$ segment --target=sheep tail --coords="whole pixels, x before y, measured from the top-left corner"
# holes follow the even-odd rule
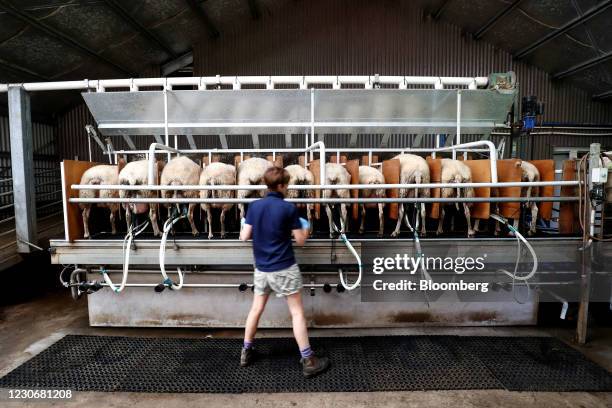
[[[213,189],[210,190],[210,195],[212,199],[216,198],[215,195],[215,190]],[[213,178],[212,177],[209,181],[209,185],[214,186],[215,186],[215,182]]]
[[[456,190],[456,194],[457,198],[460,198],[461,196],[461,188],[457,187]],[[461,180],[460,176],[456,176],[455,179],[455,183],[461,183],[462,180]],[[456,208],[458,212],[459,210],[459,204],[460,203],[456,202]]]
[[[415,183],[418,184],[422,184],[422,175],[419,173],[418,172],[415,176]],[[415,193],[414,195],[416,200],[417,197],[418,198],[419,189],[417,188],[414,189]]]

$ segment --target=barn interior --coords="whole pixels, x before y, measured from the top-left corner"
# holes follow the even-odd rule
[[[608,406],[612,403],[611,280],[607,264],[611,255],[612,149],[612,1],[460,0],[377,1],[229,0],[120,1],[112,0],[0,0],[0,240],[0,268],[7,284],[0,315],[0,389],[43,387],[80,389],[66,405],[147,404],[235,404],[257,401],[278,407],[291,403],[343,405],[446,405],[459,400],[464,406]],[[294,249],[304,280],[303,301],[309,328],[316,343],[339,363],[317,383],[291,382],[257,371],[245,386],[244,373],[228,369],[209,381],[199,353],[221,352],[240,339],[252,296],[252,244],[238,240],[243,210],[266,188],[256,181],[246,188],[238,179],[251,159],[308,170],[313,179],[293,187],[297,194],[289,198],[313,227],[307,245]],[[425,261],[412,278],[449,283],[426,265],[425,257],[486,257],[489,292],[474,295],[430,289],[394,298],[377,298],[373,258],[402,253]],[[235,166],[239,177],[228,184],[164,186],[164,169],[179,157],[188,158],[202,172],[217,161]],[[283,301],[271,300],[260,322],[263,349],[289,350],[282,338],[291,337],[291,318]],[[127,378],[119,382],[71,378],[99,366],[74,363],[70,350],[93,351],[104,359],[142,347],[144,354],[133,361],[123,356],[97,373]],[[111,166],[119,176],[127,164],[139,160],[146,165],[145,179],[128,188],[121,181],[91,185],[83,176],[98,165]],[[359,370],[352,382],[345,379],[358,365],[355,351],[374,341],[386,359],[372,382]],[[402,153],[425,158],[430,174],[422,196],[414,181],[402,180]],[[443,159],[458,160],[472,171],[462,188],[443,177]],[[371,196],[371,181],[362,182],[360,165],[375,169],[382,176],[382,194]],[[63,354],[65,377],[36,371]],[[157,380],[125,366],[160,372],[178,362],[195,369],[169,369]],[[504,369],[535,352],[522,374]],[[480,371],[469,364],[456,356],[464,352],[478,357]],[[349,176],[342,182],[330,182],[330,172],[338,167]],[[521,163],[530,163],[539,176],[525,179]],[[406,365],[405,358],[426,358],[424,367]],[[206,204],[230,205],[226,216],[218,209],[206,210]],[[287,356],[281,374],[295,368]],[[115,219],[109,217],[109,203],[117,207]],[[482,358],[489,352],[503,364]],[[345,354],[329,339],[339,339]],[[197,340],[211,338],[210,346]]]

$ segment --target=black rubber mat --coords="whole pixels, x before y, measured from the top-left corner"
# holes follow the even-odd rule
[[[308,381],[301,376],[297,346],[292,338],[258,339],[255,345],[261,356],[252,366],[242,368],[238,365],[241,343],[240,339],[219,339],[149,338],[69,335],[0,379],[0,388],[55,388],[82,391],[181,392],[234,393],[251,392],[326,392],[477,389],[497,389],[547,391],[612,391],[612,375],[583,357],[579,352],[552,338],[417,336],[315,338],[311,342],[317,353],[328,355],[333,363],[330,371]]]

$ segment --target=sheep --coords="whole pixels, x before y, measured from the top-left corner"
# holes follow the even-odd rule
[[[441,164],[441,183],[468,183],[472,181],[471,170],[468,166],[460,161],[451,159],[442,159]],[[462,197],[461,188],[452,188],[449,187],[441,189],[441,198]],[[475,232],[471,224],[470,210],[471,204],[464,202],[463,207],[466,218],[469,238],[475,236]],[[442,204],[437,233],[439,236],[443,231],[443,223],[445,214],[444,207]],[[463,197],[469,198],[475,196],[475,191],[472,187],[463,189]],[[457,202],[457,210],[459,206]]]
[[[200,180],[201,167],[192,160],[185,156],[179,156],[169,161],[162,171],[160,181],[161,185],[175,186],[188,185],[197,185]],[[198,191],[194,190],[178,190],[162,190],[162,198],[198,198]],[[197,204],[193,203],[189,203],[188,207],[187,216],[192,232],[193,236],[197,236],[199,232],[196,227],[193,217],[195,208]],[[180,213],[180,206],[177,202],[176,207]],[[168,205],[169,215],[172,205]]]
[[[119,184],[132,186],[137,185],[148,185],[148,160],[144,159],[127,163],[123,169],[119,173]],[[154,236],[160,236],[161,232],[158,225],[158,204],[136,203],[138,204],[124,204],[124,208],[126,212],[126,220],[128,227],[131,225],[132,213],[136,214],[140,214],[149,210],[149,217],[153,228]],[[158,192],[149,190],[120,190],[119,193],[120,198],[154,198],[158,197]],[[157,171],[154,174],[154,184],[158,184],[158,176]]]
[[[381,171],[370,166],[359,166],[359,184],[384,184],[385,180]],[[385,190],[381,188],[373,189],[361,190],[361,196],[364,198],[370,198],[372,197],[381,198],[385,197]],[[384,203],[378,203],[379,225],[378,237],[382,237],[384,233]],[[365,204],[361,204],[361,223],[359,233],[363,233],[366,215],[366,208]]]
[[[86,170],[83,174],[81,178],[80,184],[85,185],[118,185],[118,166],[112,165],[97,165]],[[119,195],[117,190],[79,190],[79,198],[117,198]],[[120,209],[120,205],[116,203],[99,203],[98,206],[110,209],[110,221],[112,230],[112,234],[116,234],[116,213],[118,214]],[[92,204],[84,203],[78,205],[83,210],[82,215],[84,230],[84,239],[90,238],[89,224],[89,220]]]
[[[285,167],[285,169],[289,174],[289,185],[314,185],[314,177],[311,171],[299,165],[290,165]],[[287,194],[287,198],[313,198],[313,190],[288,190]],[[306,203],[306,209],[307,217],[310,227],[310,232],[311,234],[313,229],[312,212],[314,207],[312,203]]]
[[[526,161],[521,161],[520,165],[522,173],[521,177],[521,181],[526,182],[536,182],[540,181],[540,173],[536,166]],[[538,213],[538,208],[535,202],[526,201],[526,206],[530,208],[531,214],[530,228],[527,234],[532,235],[536,233],[536,225]],[[539,195],[539,187],[535,186],[521,187],[521,197],[526,197],[528,198]],[[496,220],[495,235],[499,235],[501,230],[500,223]],[[519,229],[519,217],[514,219],[514,228]],[[511,231],[511,235],[515,235]]]
[[[401,154],[392,158],[400,161],[400,184],[421,184],[430,182],[430,170],[426,160],[418,155],[408,154]],[[399,194],[400,198],[411,197],[430,197],[430,190],[427,188],[422,188],[418,189],[400,189]],[[393,237],[399,236],[402,220],[404,216],[404,206],[400,204],[397,223],[395,229],[391,235]],[[426,213],[425,204],[421,203],[420,207],[421,225],[421,235],[426,235]]]
[[[346,184],[350,184],[351,180],[351,177],[349,173],[341,164],[333,163],[326,163],[326,177],[325,184],[329,185]],[[346,198],[350,198],[350,193],[348,189],[331,189],[323,191],[323,198],[328,199],[333,197]],[[329,224],[330,238],[333,238],[334,233],[333,224],[332,205],[327,204],[326,207],[326,212]],[[341,218],[344,228],[344,232],[348,232],[348,216],[346,204],[341,204]]]
[[[238,167],[237,174],[237,185],[259,185],[264,184],[263,177],[266,170],[274,165],[271,162],[262,158],[250,158],[241,162]],[[265,197],[265,190],[237,190],[237,198],[242,199],[254,196]],[[244,203],[238,203],[240,218],[246,217],[246,215]]]
[[[221,162],[214,162],[205,167],[200,176],[200,185],[235,185],[236,181],[236,171],[235,166],[226,164]],[[212,208],[221,208],[220,220],[221,228],[221,238],[224,238],[226,234],[225,227],[225,215],[234,205],[230,203],[215,204],[202,203],[201,208],[206,212],[209,229],[208,238],[213,239],[212,224]],[[235,194],[233,190],[203,190],[199,193],[201,198],[233,198]]]

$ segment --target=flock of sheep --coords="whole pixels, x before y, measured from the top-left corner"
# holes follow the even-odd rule
[[[179,189],[184,185],[263,185],[263,173],[274,163],[262,158],[249,158],[239,163],[238,167],[220,162],[214,162],[202,167],[186,156],[177,156],[165,164],[158,162],[159,167],[163,167],[159,180],[155,176],[155,183],[164,186],[176,186],[176,190],[161,190],[162,198],[231,198],[263,197],[266,190],[232,190],[208,189],[199,191]],[[128,163],[124,166],[100,165],[89,168],[81,178],[81,185],[124,185],[135,186],[148,184],[148,160],[137,160]],[[400,184],[419,184],[430,183],[430,168],[426,160],[420,156],[411,154],[401,154],[394,157],[400,161]],[[360,190],[360,198],[381,198],[386,196],[384,189],[374,187],[385,182],[385,177],[380,170],[372,166],[359,166],[359,184],[372,184],[372,189]],[[441,159],[441,183],[467,183],[472,181],[471,168],[459,160]],[[79,191],[79,198],[110,198],[114,197],[129,198],[153,198],[161,196],[158,191],[146,190],[89,190],[83,189]],[[131,225],[133,215],[148,212],[155,236],[162,235],[158,225],[159,204],[131,203],[123,205],[127,223]],[[351,175],[341,163],[326,163],[326,178],[324,185],[351,185]],[[221,238],[226,236],[225,223],[226,213],[233,207],[232,203],[202,203],[201,208],[205,212],[208,225],[208,238],[212,238],[212,208],[220,209]],[[314,185],[315,179],[311,171],[299,165],[290,165],[285,167],[290,176],[289,185]],[[441,198],[474,197],[474,188],[441,188]],[[540,177],[537,167],[525,161],[520,162],[523,181],[539,181]],[[430,188],[399,189],[399,197],[431,197]],[[116,222],[121,207],[118,203],[96,204],[110,209],[110,220],[113,234],[117,233]],[[350,189],[327,189],[322,192],[322,198],[350,198]],[[89,221],[92,204],[81,204],[85,238],[90,238]],[[470,216],[471,203],[462,202],[468,229],[468,237],[474,236],[480,220],[476,220],[476,228],[472,227]],[[197,204],[193,203],[188,205],[187,215],[194,237],[199,233],[194,221],[194,214]],[[289,190],[287,198],[314,197],[314,190]],[[419,210],[421,234],[426,235],[426,215],[425,204],[421,202]],[[384,230],[384,203],[378,203],[379,228],[378,235],[382,237]],[[391,237],[398,237],[404,217],[404,206],[400,205],[397,223]],[[529,205],[532,214],[530,233],[534,233],[538,207],[532,201]],[[329,224],[330,237],[333,236],[333,226],[332,205],[326,205],[326,211]],[[348,226],[347,204],[340,204],[341,218],[344,226]],[[312,229],[313,204],[306,204],[306,213]],[[365,219],[365,205],[361,204],[361,222],[359,232],[363,234]],[[442,205],[437,232],[442,233],[445,213]],[[529,197],[536,192],[529,188],[523,190],[522,195]],[[246,216],[244,204],[238,204],[240,217]],[[172,205],[167,205],[169,212]],[[497,226],[496,234],[500,233]]]

